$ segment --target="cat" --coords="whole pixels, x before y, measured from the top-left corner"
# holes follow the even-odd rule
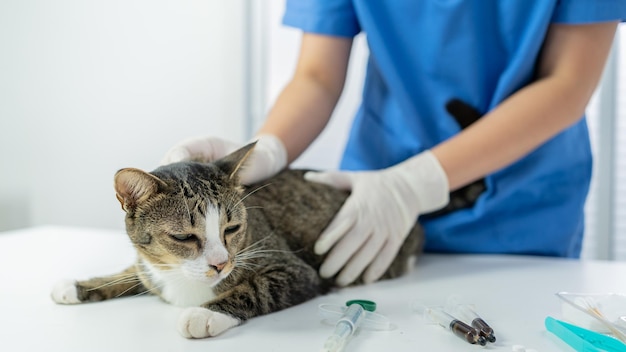
[[[287,169],[261,183],[245,187],[238,182],[238,174],[254,147],[252,143],[214,162],[185,161],[163,166],[149,173],[133,168],[122,169],[116,173],[114,180],[116,195],[125,213],[126,231],[139,256],[136,262],[121,273],[82,281],[62,281],[53,288],[52,299],[61,304],[73,304],[99,301],[148,293],[157,295],[168,303],[188,307],[181,314],[178,324],[180,334],[188,338],[202,338],[215,336],[252,318],[296,305],[326,293],[333,288],[334,278],[320,278],[318,271],[325,256],[316,255],[313,250],[314,242],[336,214],[348,196],[348,192],[303,180],[304,170]],[[420,253],[424,240],[423,230],[416,222],[396,257],[382,279],[395,278],[407,272],[413,257]],[[360,277],[355,284],[363,283]]]
[[[313,244],[344,203],[350,193],[319,184],[305,181],[303,176],[306,171],[288,169],[261,183],[245,187],[238,182],[238,174],[254,147],[252,143],[212,163],[205,160],[182,162],[162,166],[149,173],[131,168],[119,170],[114,177],[116,196],[126,214],[125,220],[127,233],[138,254],[136,262],[119,274],[82,281],[62,281],[53,288],[52,299],[61,304],[73,304],[98,301],[147,293],[157,295],[168,303],[189,307],[180,314],[178,331],[186,338],[203,338],[217,335],[254,317],[285,309],[326,293],[334,287],[334,278],[320,278],[318,271],[325,256],[315,255]],[[381,279],[397,278],[407,272],[415,258],[423,249],[424,233],[417,221],[391,265]],[[471,207],[487,187],[482,179],[451,193],[449,205],[422,218],[442,216],[457,210]],[[446,104],[446,109],[463,130],[482,116],[476,109],[457,99],[453,99]],[[360,277],[354,284],[363,283]]]

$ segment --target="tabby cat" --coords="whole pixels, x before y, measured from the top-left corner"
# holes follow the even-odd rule
[[[138,254],[136,262],[123,272],[111,276],[81,281],[63,281],[53,288],[52,297],[59,304],[74,304],[149,293],[157,295],[169,303],[188,307],[181,315],[178,326],[180,333],[187,338],[200,338],[214,336],[251,318],[283,309],[328,292],[333,286],[334,278],[323,279],[318,276],[318,270],[324,258],[313,253],[314,242],[341,207],[349,194],[321,184],[306,182],[303,178],[304,170],[287,170],[260,184],[244,187],[238,183],[238,173],[254,146],[250,144],[218,161],[212,162],[182,162],[163,166],[150,173],[135,169],[122,169],[115,176],[115,190],[126,216],[127,232]],[[424,235],[416,223],[383,279],[397,277],[406,272],[410,259],[421,251]],[[423,217],[440,216],[459,209],[471,207],[487,187],[483,179],[451,193],[448,207]],[[446,108],[462,129],[476,121],[482,115],[475,109],[456,98],[446,104]]]
[[[155,294],[171,304],[190,307],[182,312],[178,325],[179,333],[188,338],[202,338],[217,335],[253,317],[277,311],[304,302],[332,289],[334,279],[319,278],[318,271],[324,257],[313,253],[314,242],[348,197],[348,193],[320,184],[308,182],[303,179],[304,170],[286,170],[260,184],[244,187],[238,183],[238,173],[254,146],[250,144],[215,162],[182,162],[162,166],[150,173],[131,168],[119,170],[115,176],[115,191],[124,211],[127,233],[137,251],[138,260],[123,272],[110,276],[81,281],[60,282],[53,290],[52,297],[57,303],[70,304],[98,301],[147,293]],[[422,230],[417,224],[406,239],[399,253],[383,278],[393,278],[405,273],[411,258],[420,251],[423,241]]]

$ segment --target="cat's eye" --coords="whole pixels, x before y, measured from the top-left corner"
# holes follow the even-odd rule
[[[195,240],[195,235],[191,234],[171,234],[170,236],[174,239],[181,242],[187,242],[193,240]]]
[[[224,229],[224,234],[227,235],[232,234],[236,232],[240,229],[240,225],[238,224],[234,225],[233,225],[226,227],[225,231]]]

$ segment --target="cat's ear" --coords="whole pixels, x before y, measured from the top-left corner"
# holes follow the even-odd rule
[[[134,209],[153,195],[160,189],[166,186],[165,182],[153,175],[135,168],[126,168],[120,170],[115,174],[114,181],[114,185],[117,199],[121,204],[123,210],[127,212]]]
[[[240,170],[244,164],[246,160],[251,154],[257,142],[252,142],[220,159],[214,163],[232,179],[237,176],[237,174]]]

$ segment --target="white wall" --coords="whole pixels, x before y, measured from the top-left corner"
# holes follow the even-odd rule
[[[166,150],[180,139],[197,135],[217,135],[236,140],[245,139],[243,100],[244,0],[214,1],[192,0],[173,1],[159,0],[1,0],[0,6],[0,229],[47,224],[116,228],[123,228],[123,214],[115,198],[112,183],[114,173],[120,168],[128,166],[153,169]]]

